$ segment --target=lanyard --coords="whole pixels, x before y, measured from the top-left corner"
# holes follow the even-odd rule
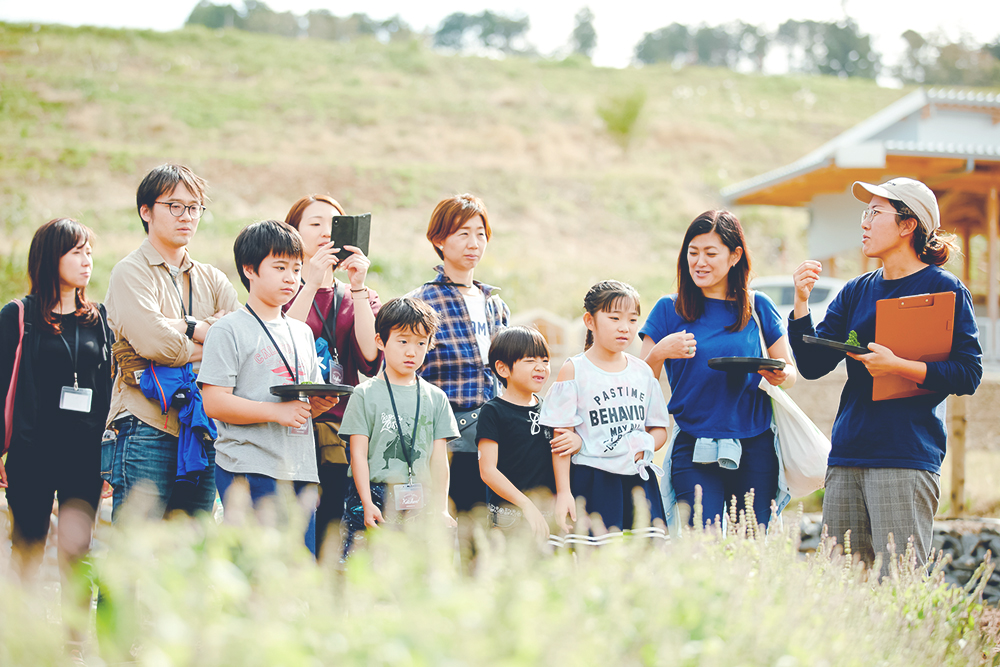
[[[299,384],[298,372],[299,360],[297,350],[290,325],[284,315],[281,316],[285,321],[288,328],[290,342],[294,353],[295,370],[290,366],[280,347],[270,332],[266,325],[247,303],[246,309],[253,315],[269,338],[293,380],[293,384]]]
[[[164,264],[164,268],[168,271],[171,281],[175,288],[179,299],[183,317],[187,317],[189,314],[193,316],[193,282],[190,273],[188,274],[189,292],[189,299],[187,312],[185,310],[181,291],[176,281],[168,266]],[[183,281],[184,271],[179,271],[178,275],[181,276],[182,283]]]
[[[415,452],[415,443],[418,427],[418,423],[420,412],[420,402],[421,394],[419,382],[420,378],[416,378],[417,397],[416,402],[416,409],[414,417],[413,431],[410,442],[411,450],[407,449],[405,437],[403,433],[393,394],[389,380],[385,371],[382,372],[386,383],[395,418],[401,446],[408,466],[409,477],[412,481],[413,475],[413,452]]]
[[[79,389],[77,368],[79,341],[79,322],[77,322],[75,326],[75,337],[74,348],[72,351],[62,332],[60,332],[60,338],[64,344],[70,357],[73,366],[74,384],[74,389]]]
[[[315,311],[322,323],[327,340],[333,363],[339,363],[339,357],[337,349],[336,331],[338,312],[343,296],[342,292],[338,289],[339,285],[336,281],[334,284],[332,305],[327,318],[324,318],[315,300],[312,304]],[[332,326],[327,320],[332,316]]]

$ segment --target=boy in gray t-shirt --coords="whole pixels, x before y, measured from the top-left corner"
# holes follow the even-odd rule
[[[276,494],[277,480],[293,481],[306,511],[315,510],[317,473],[311,418],[330,409],[338,400],[332,397],[311,397],[308,403],[298,400],[282,400],[270,394],[271,386],[322,382],[311,331],[304,323],[283,316],[281,309],[297,292],[302,264],[301,240],[295,229],[282,222],[270,220],[249,225],[238,236],[233,250],[242,281],[249,291],[246,307],[222,318],[210,330],[205,342],[199,378],[206,414],[219,422],[219,437],[216,443],[216,483],[225,508],[228,488],[237,477],[247,480],[255,507],[260,499]]]
[[[384,304],[376,317],[376,344],[384,353],[385,367],[382,373],[355,388],[345,411],[340,434],[350,440],[352,484],[347,495],[343,524],[346,530],[345,555],[352,546],[356,533],[383,523],[387,506],[398,511],[418,510],[427,505],[432,512],[440,512],[449,526],[457,525],[448,511],[449,471],[447,457],[447,441],[460,435],[445,392],[415,375],[432,343],[437,326],[437,313],[420,299],[402,297]]]

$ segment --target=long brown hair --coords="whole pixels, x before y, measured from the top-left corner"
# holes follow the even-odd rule
[[[89,242],[93,243],[94,235],[92,230],[71,218],[58,218],[45,223],[36,230],[29,248],[28,261],[28,272],[31,284],[30,294],[34,295],[38,300],[44,323],[56,334],[61,332],[61,316],[52,312],[61,299],[61,284],[59,266],[61,258],[75,248]],[[93,326],[98,321],[99,311],[96,305],[87,299],[84,287],[76,290],[76,309],[74,313],[82,325]]]
[[[294,203],[286,216],[285,222],[298,230],[304,210],[310,205],[315,202],[321,202],[329,204],[342,215],[346,215],[345,210],[338,201],[327,195],[312,194],[301,198]]]
[[[742,227],[737,217],[729,211],[710,210],[703,213],[694,219],[686,232],[678,258],[677,272],[678,288],[678,296],[674,310],[686,321],[691,322],[703,316],[705,305],[705,298],[702,290],[695,285],[691,276],[687,257],[689,245],[694,237],[715,231],[730,252],[734,252],[739,247],[742,251],[741,259],[728,271],[728,290],[727,297],[736,304],[737,322],[725,329],[732,332],[742,330],[752,318],[751,305],[747,287],[751,268],[751,264]]]

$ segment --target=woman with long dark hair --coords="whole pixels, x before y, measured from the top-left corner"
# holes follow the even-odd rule
[[[773,302],[766,295],[748,290],[751,265],[740,221],[729,211],[708,211],[695,218],[685,234],[677,265],[678,293],[660,298],[638,334],[644,339],[640,353],[657,376],[665,368],[672,391],[668,407],[675,420],[674,435],[664,465],[666,473],[662,486],[665,506],[672,522],[675,503],[694,507],[696,485],[701,486],[703,515],[710,522],[723,515],[727,501],[735,495],[739,510],[754,511],[757,523],[769,523],[772,499],[781,506],[788,500],[774,438],[770,397],[759,389],[760,379],[758,373],[726,372],[708,368],[707,360],[718,357],[762,357],[761,333],[770,358],[785,360],[784,370],[759,370],[771,385],[791,386],[797,378],[782,323]],[[744,497],[751,490],[755,493],[752,507],[745,506]]]
[[[346,214],[339,202],[327,195],[310,195],[301,198],[290,208],[285,221],[298,230],[301,237],[304,259],[301,290],[286,308],[287,315],[308,324],[316,339],[326,339],[331,357],[332,383],[357,386],[361,375],[372,376],[378,372],[382,357],[375,343],[375,318],[381,306],[378,294],[365,284],[370,261],[358,248],[346,247],[353,253],[341,262],[336,254],[342,249],[333,246],[331,239],[333,216]],[[342,520],[349,481],[346,443],[338,435],[347,401],[343,401],[314,420],[321,494],[316,517],[316,548],[321,553],[329,523]],[[347,283],[334,278],[337,270],[346,271]]]
[[[88,300],[85,292],[92,273],[91,230],[71,218],[59,218],[40,226],[32,239],[27,260],[31,291],[22,301],[24,333],[21,337],[22,308],[14,301],[0,310],[0,390],[6,402],[19,342],[21,350],[10,424],[3,423],[12,430],[6,468],[0,464],[0,483],[6,483],[11,516],[14,563],[23,578],[33,578],[41,563],[55,495],[59,503],[58,542],[59,558],[64,574],[88,552],[101,491],[101,439],[110,403],[110,353],[111,337],[103,307]],[[89,594],[83,593],[77,602],[89,609]],[[73,593],[64,578],[64,599]]]
[[[790,341],[805,378],[815,379],[829,372],[843,359],[845,354],[802,342],[803,334],[844,342],[852,331],[869,354],[847,354],[847,378],[833,428],[823,504],[823,522],[839,542],[850,529],[852,550],[871,566],[877,553],[885,554],[890,532],[894,536],[897,554],[904,552],[908,538],[913,537],[916,560],[922,564],[929,554],[940,491],[939,477],[947,440],[942,414],[947,394],[974,394],[982,376],[982,354],[971,294],[956,276],[942,268],[954,248],[951,236],[940,232],[940,216],[936,196],[924,183],[908,178],[896,178],[879,185],[855,182],[851,192],[868,207],[861,214],[861,240],[864,254],[882,261],[882,267],[851,280],[831,303],[822,322],[813,326],[807,299],[823,267],[815,260],[806,260],[795,270],[795,304],[788,323]],[[956,293],[951,349],[947,360],[931,362],[902,359],[885,346],[874,343],[877,300],[943,292]],[[928,392],[921,395],[873,401],[873,378],[888,375],[905,378]],[[882,562],[882,573],[888,572],[888,560]]]

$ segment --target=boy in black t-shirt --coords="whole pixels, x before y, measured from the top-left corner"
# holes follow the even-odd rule
[[[534,393],[542,389],[550,373],[548,348],[545,339],[537,330],[516,326],[501,330],[493,339],[489,354],[490,365],[506,389],[502,397],[493,398],[481,408],[477,432],[480,473],[489,490],[489,505],[494,525],[501,528],[513,527],[523,515],[534,534],[542,541],[549,537],[548,521],[539,509],[524,493],[536,489],[546,489],[551,493],[555,493],[554,466],[569,466],[570,456],[580,449],[581,440],[572,430],[544,427],[539,424],[541,401]]]

